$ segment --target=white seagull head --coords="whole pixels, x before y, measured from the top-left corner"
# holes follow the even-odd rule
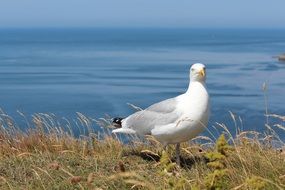
[[[192,65],[190,69],[190,81],[192,81],[205,82],[206,78],[206,68],[204,64],[200,63],[196,63]]]

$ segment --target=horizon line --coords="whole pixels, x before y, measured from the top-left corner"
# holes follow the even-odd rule
[[[208,29],[217,30],[224,30],[228,29],[229,30],[262,30],[285,30],[285,27],[250,27],[246,26],[230,27],[222,27],[218,26],[214,27],[206,27],[180,26],[131,26],[4,26],[0,26],[0,30],[7,29],[170,29],[168,30],[173,29],[173,30],[178,29],[188,29],[197,30],[201,29],[210,30]]]

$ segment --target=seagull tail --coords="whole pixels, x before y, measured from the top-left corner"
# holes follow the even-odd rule
[[[116,129],[111,132],[114,133],[120,133],[131,134],[135,134],[136,133],[133,129],[127,128],[118,128],[120,129]]]
[[[112,130],[112,133],[122,133],[129,134],[133,134],[137,133],[132,129],[128,128],[122,128],[122,122],[123,118],[117,117],[115,118],[113,118],[112,125],[118,129],[116,129]]]
[[[117,128],[121,128],[122,126],[122,122],[123,118],[117,117],[115,118],[113,118],[112,122],[113,126]]]

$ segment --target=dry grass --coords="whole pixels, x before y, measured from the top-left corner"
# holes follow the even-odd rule
[[[218,152],[219,146],[219,140],[215,148],[216,139],[207,137],[200,137],[188,143],[184,143],[182,147],[182,167],[178,167],[171,162],[173,147],[168,150],[168,154],[159,160],[162,150],[161,146],[151,137],[144,141],[134,138],[132,143],[124,144],[116,137],[110,135],[107,129],[102,133],[95,133],[92,129],[95,123],[104,126],[108,126],[108,120],[101,119],[97,121],[78,113],[78,117],[73,123],[65,119],[58,120],[54,115],[40,114],[33,115],[32,121],[27,124],[31,127],[26,131],[20,130],[11,117],[2,112],[0,120],[0,189],[191,189],[285,189],[285,155],[282,150],[284,143],[274,133],[273,127],[267,126],[270,130],[270,134],[264,135],[254,131],[243,131],[237,130],[237,136],[232,136],[223,124],[217,124],[217,127],[222,129],[231,148],[221,160],[223,164],[223,173],[221,174],[219,167],[214,168],[209,166],[206,154]],[[279,117],[280,122],[274,126],[282,129],[284,117],[273,115],[269,117]],[[210,179],[213,184],[207,185],[207,179],[217,174],[222,177]],[[81,136],[74,138],[73,131],[80,131]],[[216,182],[220,187],[214,185]],[[277,144],[281,149],[276,148]]]

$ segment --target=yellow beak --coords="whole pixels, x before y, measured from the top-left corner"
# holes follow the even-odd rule
[[[200,75],[204,77],[205,75],[205,69],[204,68],[200,70],[199,73]]]

